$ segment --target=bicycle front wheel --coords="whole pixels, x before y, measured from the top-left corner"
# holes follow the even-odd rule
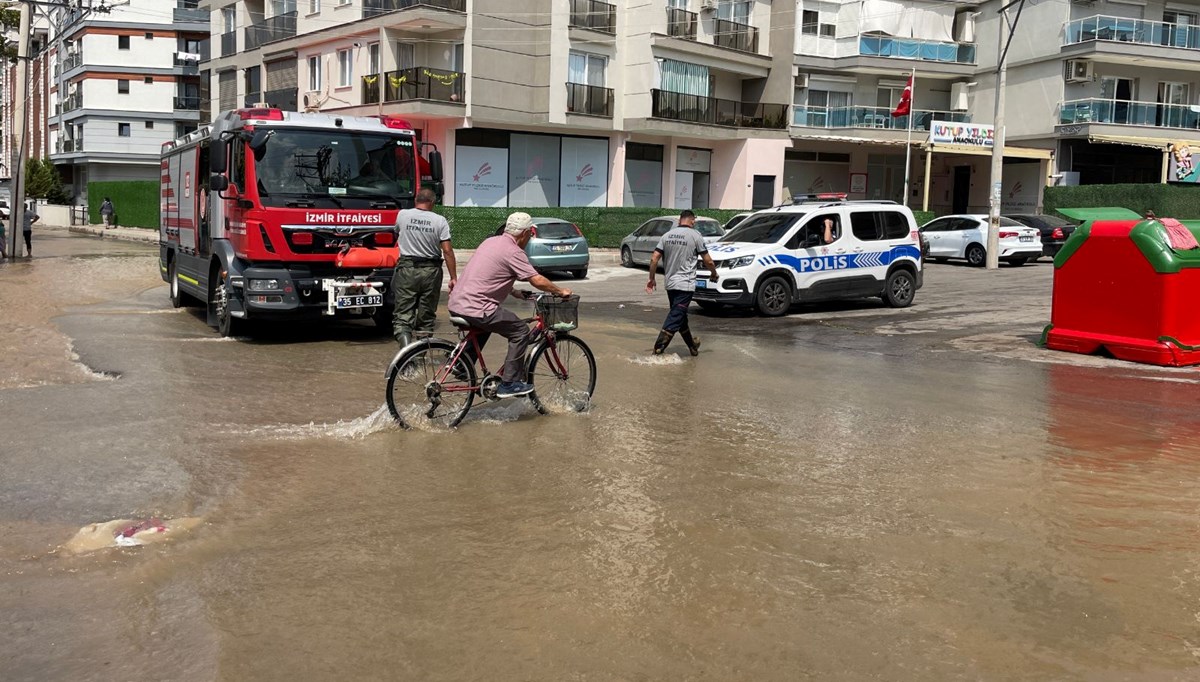
[[[459,424],[471,407],[475,392],[475,368],[460,355],[451,368],[447,369],[457,347],[445,341],[432,339],[425,344],[405,354],[389,373],[387,385],[387,405],[394,418],[405,428],[419,428],[426,425],[441,426],[451,428]]]
[[[555,339],[540,346],[535,352],[529,364],[528,380],[536,389],[529,397],[540,414],[548,414],[552,412],[581,412],[588,409],[595,386],[597,373],[594,355],[588,346],[577,337],[560,334]]]

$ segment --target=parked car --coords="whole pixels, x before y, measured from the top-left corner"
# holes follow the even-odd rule
[[[1043,250],[1043,255],[1054,257],[1062,248],[1065,242],[1075,230],[1075,224],[1061,217],[1046,215],[1021,214],[1006,216],[1027,226],[1040,230]]]
[[[717,282],[708,281],[706,269],[698,270],[694,300],[705,310],[725,305],[752,307],[765,316],[785,315],[794,303],[873,297],[880,297],[890,307],[910,306],[923,282],[918,230],[910,209],[893,203],[836,201],[782,206],[753,214],[708,249],[720,274]],[[831,241],[826,241],[826,221],[832,221]]]
[[[971,266],[983,266],[986,262],[988,216],[980,214],[967,215],[963,214],[940,217],[925,224],[920,230],[929,244],[929,257],[938,263],[950,258],[965,259]],[[1000,217],[999,259],[1014,265],[1022,265],[1041,256],[1042,248],[1039,231],[1006,217]]]
[[[534,225],[530,239],[525,248],[530,263],[541,273],[556,271],[565,271],[571,273],[575,278],[582,279],[587,277],[590,260],[589,245],[577,225],[558,218],[540,217],[532,217]],[[493,234],[498,235],[504,233],[503,223]]]
[[[736,214],[727,220],[725,224],[722,227],[725,232],[729,231],[754,213],[745,212]]]
[[[657,217],[647,221],[622,240],[621,245],[621,264],[627,267],[638,265],[648,265],[653,251],[659,240],[664,234],[678,225],[678,215]],[[715,242],[726,233],[717,221],[711,218],[696,217],[695,227],[706,243]]]
[[[10,219],[11,213],[7,200],[0,200],[0,220],[6,221]]]

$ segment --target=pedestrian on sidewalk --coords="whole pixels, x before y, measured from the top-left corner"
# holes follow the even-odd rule
[[[115,211],[110,198],[105,197],[100,208],[100,212],[105,229],[112,227],[112,218]]]
[[[0,219],[0,259],[7,258],[7,243],[6,228],[3,221]]]
[[[31,243],[32,227],[33,223],[38,221],[40,217],[33,211],[33,207],[30,207],[25,211],[22,229],[24,239],[26,248],[26,256],[31,258]]]
[[[688,309],[692,300],[695,288],[697,258],[701,258],[710,272],[710,281],[717,282],[719,278],[714,262],[709,254],[702,236],[694,229],[695,215],[691,210],[683,210],[680,215],[677,226],[663,235],[654,250],[649,267],[649,278],[646,288],[646,293],[653,293],[656,288],[656,275],[658,264],[662,259],[670,309],[655,343],[653,353],[661,356],[677,332],[683,338],[692,356],[698,355],[700,342],[691,335],[688,320]]]
[[[443,276],[442,270],[443,260],[449,275],[449,287],[452,292],[457,282],[457,268],[451,241],[449,224],[445,218],[432,211],[436,196],[432,189],[424,188],[417,193],[415,208],[402,210],[397,215],[399,258],[394,271],[392,286],[394,295],[393,334],[402,347],[412,342],[415,333],[419,338],[433,333]]]

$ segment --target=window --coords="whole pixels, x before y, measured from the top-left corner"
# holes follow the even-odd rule
[[[232,6],[222,8],[222,15],[224,30],[226,34],[236,31],[237,24],[236,21],[236,8]]]
[[[568,83],[591,85],[602,87],[606,86],[606,74],[607,58],[602,55],[598,55],[572,51],[569,56]]]
[[[877,214],[882,224],[885,239],[902,239],[910,236],[910,226],[908,221],[902,213],[895,211],[884,211]]]
[[[459,72],[465,71],[465,48],[463,43],[456,43],[454,46],[454,57],[453,70]]]
[[[836,24],[829,24],[821,23],[819,29],[821,37],[836,38]]]
[[[245,144],[230,142],[229,147],[230,155],[229,153],[230,182],[241,191],[245,186]]]
[[[337,51],[338,65],[338,87],[350,87],[353,76],[353,54],[351,48]]]
[[[118,137],[131,137],[131,124],[126,122],[118,123]]]
[[[153,40],[154,36],[155,35],[151,32],[145,32],[144,36],[146,40]]]
[[[773,213],[765,215],[748,218],[726,234],[720,241],[727,242],[737,242],[767,244],[773,244],[779,242],[787,234],[800,218],[799,214],[791,213]]]
[[[862,241],[872,241],[881,239],[882,232],[876,218],[876,212],[858,212],[851,214],[850,219],[852,231],[855,237]]]
[[[320,0],[309,0],[309,13],[311,14],[320,13]]]
[[[309,77],[308,81],[309,91],[322,91],[322,76],[321,59],[320,55],[308,56],[308,73]]]
[[[396,50],[397,68],[400,70],[415,68],[415,45],[411,43],[402,43],[398,42],[396,45]]]
[[[910,226],[906,217],[900,211],[870,211],[851,214],[851,224],[853,233],[858,240],[869,241],[884,239],[902,239],[908,237],[910,233]],[[945,231],[959,229],[955,224],[930,231]]]
[[[154,127],[154,122],[152,121],[145,121],[145,128],[148,129],[153,129]]]
[[[376,74],[380,73],[380,68],[381,64],[380,59],[380,45],[376,42],[368,45],[368,74]]]
[[[130,50],[130,36],[126,35],[118,36],[118,49],[123,50]]]
[[[670,229],[672,224],[671,221],[663,220],[656,220],[647,233],[646,236],[651,237],[659,237],[666,234]]]
[[[752,0],[720,0],[717,10],[717,19],[732,21],[746,25],[750,24],[750,15],[752,4]]]
[[[148,76],[144,77],[144,83],[147,84],[153,84],[154,80],[155,79],[151,76]]]
[[[811,10],[804,10],[802,13],[802,18],[801,33],[805,35],[817,35],[819,27],[819,12]]]
[[[117,92],[120,94],[128,94],[130,91],[130,81],[126,79],[117,79]]]

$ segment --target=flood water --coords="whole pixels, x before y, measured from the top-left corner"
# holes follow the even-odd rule
[[[258,340],[218,340],[197,309],[171,310],[153,248],[52,234],[34,262],[0,263],[0,586],[0,678],[6,680],[285,680],[292,679],[547,680],[1003,679],[1172,680],[1200,677],[1200,486],[1198,375],[1049,362],[1027,362],[807,324],[803,317],[692,322],[705,346],[699,358],[647,354],[663,307],[585,302],[579,334],[597,353],[599,379],[593,407],[587,414],[538,416],[524,400],[477,405],[458,430],[399,431],[382,408],[385,369],[395,345],[365,325],[298,327]],[[85,523],[147,516],[204,518],[204,525],[171,543],[68,557],[55,549]]]

